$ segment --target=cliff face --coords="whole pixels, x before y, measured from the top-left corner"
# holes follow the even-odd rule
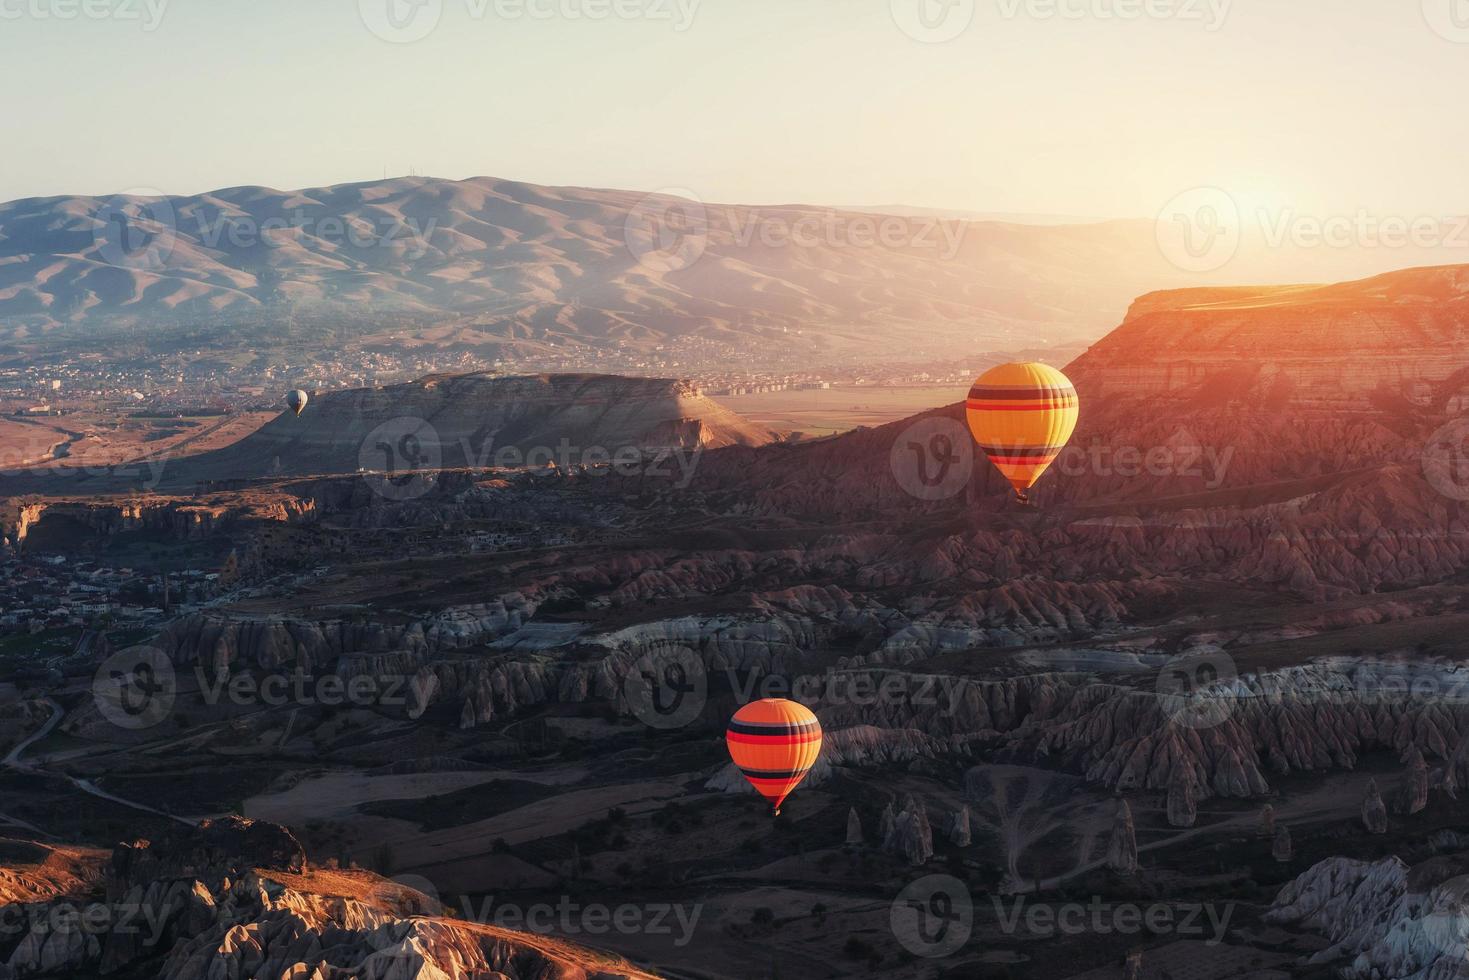
[[[760,446],[773,437],[680,381],[593,375],[550,375],[507,377],[472,374],[430,376],[408,384],[325,393],[313,399],[299,419],[286,412],[231,447],[175,461],[163,474],[166,483],[337,473],[398,472],[415,469],[539,466],[607,462],[621,451],[674,448],[691,451],[730,445]]]
[[[73,887],[71,904],[52,904],[43,893],[34,894],[28,904],[13,906],[0,942],[0,978],[18,978],[117,974],[157,976],[163,980],[195,980],[207,976],[247,976],[271,980],[337,977],[538,980],[652,980],[649,975],[556,939],[437,916],[443,912],[431,897],[366,872],[306,868],[299,845],[284,827],[228,817],[175,833],[155,845],[145,841],[119,847],[105,877],[106,901],[92,901]],[[79,917],[87,926],[58,927]]]
[[[107,498],[15,498],[5,501],[0,509],[0,535],[8,547],[22,547],[34,531],[48,518],[59,518],[82,525],[92,534],[103,539],[129,531],[146,530],[182,540],[200,540],[228,528],[269,523],[288,523],[312,518],[315,508],[312,501],[285,494],[262,493],[244,497],[191,499],[150,496],[123,501]]]
[[[693,486],[752,513],[850,521],[903,513],[987,524],[1026,523],[1048,531],[1064,516],[1156,518],[1184,525],[1185,548],[1235,550],[1238,535],[1273,525],[1247,547],[1297,565],[1301,576],[1364,578],[1360,571],[1347,571],[1325,538],[1389,528],[1406,540],[1379,550],[1381,557],[1419,550],[1405,541],[1430,537],[1452,550],[1458,499],[1425,476],[1425,448],[1469,403],[1469,266],[1411,271],[1338,286],[1261,290],[1195,290],[1150,295],[1138,301],[1125,322],[1066,369],[1081,395],[1081,421],[1072,442],[1034,490],[1038,510],[1027,516],[1012,512],[1004,485],[983,457],[973,458],[973,473],[961,493],[933,503],[914,499],[901,479],[914,419],[809,445],[715,453],[703,462]],[[962,467],[971,457],[961,404],[930,412],[928,419],[950,420]]]
[[[1469,946],[1462,931],[1464,908],[1469,895],[1469,854],[1445,853],[1411,868],[1394,856],[1373,863],[1336,856],[1319,863],[1282,890],[1266,918],[1271,922],[1300,926],[1324,935],[1332,945],[1308,958],[1310,964],[1334,964],[1340,976],[1353,980],[1392,977],[1402,980],[1430,980],[1460,976]]]
[[[1222,400],[1256,385],[1276,401],[1330,409],[1369,408],[1371,394],[1380,393],[1441,405],[1469,390],[1469,379],[1463,378],[1465,341],[1469,339],[1469,266],[1405,271],[1347,284],[1259,289],[1197,289],[1151,294],[1135,301],[1125,322],[1070,366],[1067,373],[1090,398],[1177,395],[1213,381],[1214,396]],[[1451,380],[1450,390],[1435,390]]]

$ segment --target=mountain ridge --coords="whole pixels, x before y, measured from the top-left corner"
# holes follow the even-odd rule
[[[404,343],[525,359],[548,354],[655,351],[688,363],[788,363],[791,358],[935,358],[957,349],[1010,349],[1098,336],[1121,319],[1133,298],[1146,291],[1199,281],[1169,263],[1146,220],[1040,226],[974,219],[921,208],[905,214],[795,204],[750,206],[696,201],[676,195],[570,186],[552,187],[483,176],[457,181],[412,177],[289,190],[249,184],[187,196],[36,197],[0,204],[0,346],[105,348],[111,337],[209,347],[240,342],[293,344],[325,336],[346,344]]]

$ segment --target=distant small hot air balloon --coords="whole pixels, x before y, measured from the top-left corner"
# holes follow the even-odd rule
[[[967,399],[967,417],[972,432],[981,449],[1013,487],[1020,502],[1028,501],[1028,492],[1062,451],[1074,432],[1079,418],[1079,402],[1074,386],[1061,371],[1041,363],[1013,363],[994,368],[976,380]]]
[[[729,724],[726,736],[727,745],[734,763],[745,777],[773,806],[775,816],[779,816],[783,802],[807,775],[819,756],[822,744],[822,731],[819,721],[811,711],[799,703],[781,699],[765,699],[750,703],[739,710]]]
[[[288,406],[294,413],[296,417],[300,417],[310,399],[304,390],[297,389],[290,392],[286,398]]]

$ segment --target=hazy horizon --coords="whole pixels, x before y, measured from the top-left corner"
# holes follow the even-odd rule
[[[164,0],[95,0],[80,13],[64,0],[11,0],[0,6],[0,74],[27,98],[7,106],[8,158],[0,200],[150,189],[179,196],[244,184],[298,189],[419,173],[458,179],[481,174],[542,184],[651,190],[683,188],[709,201],[911,207],[1010,214],[1153,218],[1175,195],[1204,185],[1223,188],[1246,207],[1288,207],[1313,214],[1439,215],[1469,211],[1461,175],[1469,158],[1469,133],[1445,123],[1458,115],[1456,78],[1469,74],[1469,39],[1447,0],[1380,9],[1346,9],[1317,0],[1285,5],[1223,0],[893,0],[860,5],[815,0],[797,7],[757,1],[736,6],[691,0],[372,0],[310,7],[272,0],[235,8]],[[75,76],[67,86],[34,86],[58,62]]]

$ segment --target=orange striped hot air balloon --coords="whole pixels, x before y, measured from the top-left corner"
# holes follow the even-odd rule
[[[1074,387],[1062,372],[1042,363],[1016,363],[999,366],[982,375],[974,384],[967,399],[967,417],[972,432],[981,449],[1014,488],[1019,501],[1028,501],[1027,493],[1062,451],[1074,432],[1079,416],[1079,401]]]
[[[739,710],[729,724],[726,739],[732,759],[745,777],[773,806],[775,816],[779,816],[783,802],[806,776],[819,756],[822,744],[822,730],[816,716],[802,704],[782,699],[765,699],[750,703]]]

